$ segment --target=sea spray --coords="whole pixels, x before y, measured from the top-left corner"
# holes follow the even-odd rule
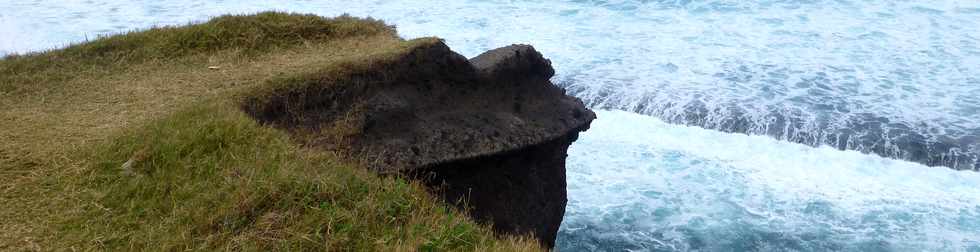
[[[569,150],[568,184],[569,200],[558,243],[562,251],[613,250],[656,251],[929,251],[980,251],[980,173],[935,167],[871,156],[852,151],[843,152],[829,147],[815,148],[765,137],[723,133],[692,127],[668,124],[658,119],[621,111],[598,111],[598,118]]]

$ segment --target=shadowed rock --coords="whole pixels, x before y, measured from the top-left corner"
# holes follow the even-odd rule
[[[553,246],[566,204],[565,171],[566,149],[580,132],[586,130],[595,116],[583,103],[549,81],[554,72],[548,60],[530,46],[514,45],[489,51],[471,60],[453,52],[441,41],[419,46],[389,62],[383,62],[341,78],[311,78],[305,88],[287,89],[260,100],[247,100],[243,109],[260,121],[286,129],[310,145],[343,152],[373,170],[383,174],[403,174],[423,181],[447,200],[468,211],[477,220],[491,223],[497,232],[517,234],[533,233],[546,246]]]

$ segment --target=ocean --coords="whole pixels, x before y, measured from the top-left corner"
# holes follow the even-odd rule
[[[980,1],[789,0],[749,1],[723,0],[576,0],[502,1],[480,0],[448,1],[219,1],[185,0],[139,1],[73,0],[65,1],[0,1],[0,55],[49,49],[106,35],[154,26],[187,24],[223,14],[277,10],[334,16],[344,14],[376,17],[396,26],[403,37],[439,36],[456,51],[471,58],[486,50],[515,43],[531,44],[552,61],[557,73],[553,81],[598,111],[598,120],[569,150],[568,177],[569,202],[557,244],[564,251],[980,251],[980,172],[980,134]]]

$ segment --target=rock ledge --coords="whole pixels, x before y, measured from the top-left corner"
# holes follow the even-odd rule
[[[403,174],[423,181],[447,200],[468,211],[477,220],[491,223],[497,232],[516,234],[533,233],[545,246],[552,247],[566,206],[565,160],[567,148],[577,137],[579,132],[587,130],[595,115],[578,99],[570,96],[549,81],[554,72],[549,61],[528,45],[514,45],[489,51],[469,60],[451,50],[440,41],[419,46],[396,58],[343,78],[313,78],[307,88],[289,89],[260,101],[246,101],[244,109],[259,121],[285,129],[312,146],[341,152],[381,174]]]

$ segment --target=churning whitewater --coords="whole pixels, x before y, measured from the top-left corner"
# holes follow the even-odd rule
[[[980,167],[980,1],[800,0],[562,0],[518,1],[476,0],[454,1],[216,1],[194,0],[136,1],[71,0],[67,1],[0,1],[0,54],[36,51],[133,29],[200,21],[221,14],[278,10],[333,15],[375,16],[395,25],[404,37],[440,36],[455,50],[468,56],[513,43],[531,44],[553,61],[557,74],[554,81],[596,109],[626,110],[601,112],[593,128],[571,147],[568,163],[569,203],[558,244],[561,250],[708,250],[877,250],[980,251],[980,176],[929,165],[968,170]]]
[[[766,137],[724,133],[685,126],[668,124],[658,119],[620,111],[598,111],[598,118],[569,150],[568,187],[570,198],[558,240],[563,251],[930,251],[980,251],[980,173],[932,167],[827,147],[814,148],[804,145],[780,141]]]
[[[621,109],[655,116],[667,122],[698,126],[722,131],[765,135],[815,146],[824,145],[957,169],[977,169],[980,162],[980,122],[975,118],[980,109],[980,3],[973,1],[848,1],[726,0],[678,1],[598,0],[548,1],[226,1],[176,0],[145,2],[92,0],[65,1],[7,1],[0,4],[6,12],[0,13],[0,42],[0,53],[48,48],[105,34],[158,25],[182,24],[229,12],[253,12],[271,9],[334,15],[376,16],[397,25],[406,37],[431,36],[445,37],[454,49],[470,56],[483,51],[514,43],[532,43],[555,62],[558,72],[555,81],[596,108]]]

